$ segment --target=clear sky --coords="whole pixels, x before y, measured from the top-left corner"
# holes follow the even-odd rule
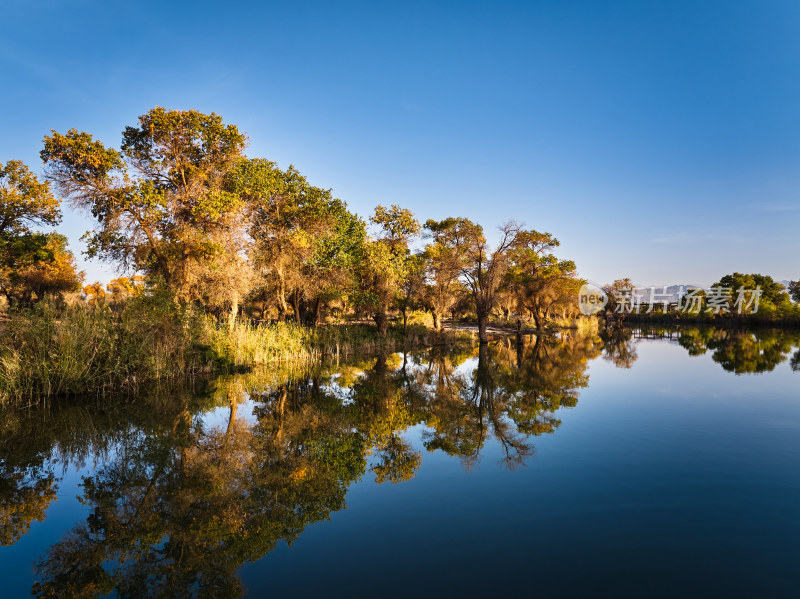
[[[465,215],[490,229],[510,218],[556,235],[562,242],[559,254],[576,260],[581,274],[598,284],[629,275],[639,284],[691,283],[707,285],[729,271],[760,272],[779,279],[800,278],[800,3],[793,0],[724,1],[382,2],[117,2],[4,0],[0,28],[0,162],[19,158],[40,171],[41,139],[53,128],[60,131],[76,126],[117,147],[122,129],[154,106],[215,112],[250,135],[249,154],[296,166],[316,185],[328,188],[364,217],[378,204],[402,204],[423,219]],[[77,254],[85,248],[78,239],[92,222],[66,209],[62,227]],[[89,278],[107,280],[113,270],[80,258]]]

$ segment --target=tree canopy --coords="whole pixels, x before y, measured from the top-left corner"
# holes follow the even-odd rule
[[[226,177],[236,165],[246,145],[246,138],[234,125],[226,125],[217,114],[206,115],[193,110],[179,111],[156,107],[140,117],[138,125],[124,128],[120,150],[108,148],[89,134],[72,129],[65,134],[54,131],[46,137],[41,155],[48,175],[62,194],[94,217],[99,225],[88,236],[89,255],[114,261],[129,269],[159,276],[183,299],[199,299],[210,279],[223,268],[231,274],[246,266],[239,254],[244,249],[241,243],[246,230],[245,205],[240,196],[225,189]],[[222,282],[234,304],[242,281],[235,277]]]
[[[77,269],[73,255],[67,247],[67,238],[54,232],[46,233],[34,229],[58,225],[61,221],[60,201],[51,191],[49,181],[41,182],[22,162],[11,160],[5,166],[0,163],[0,288],[7,299],[27,304],[51,294],[58,295],[80,289],[83,276]]]
[[[21,161],[11,160],[4,165],[0,162],[0,236],[19,236],[31,233],[31,226],[49,225],[54,226],[61,222],[60,202],[53,194],[47,181],[41,182]]]
[[[488,320],[499,311],[506,317],[531,318],[540,329],[552,318],[573,316],[575,294],[580,285],[574,262],[553,256],[559,242],[552,234],[526,229],[511,221],[500,228],[496,245],[489,242],[482,226],[463,216],[425,221],[423,248],[416,243],[423,229],[413,212],[398,205],[376,207],[367,224],[329,190],[313,184],[294,166],[283,169],[270,159],[246,156],[247,136],[217,114],[154,107],[124,129],[116,148],[75,128],[45,136],[41,156],[48,181],[41,183],[20,163],[12,161],[0,169],[0,233],[31,234],[29,226],[58,224],[60,203],[49,188],[95,219],[95,227],[85,235],[87,254],[119,266],[121,279],[144,275],[152,286],[163,286],[177,302],[197,305],[219,317],[227,310],[231,327],[243,305],[251,316],[313,326],[342,315],[372,318],[383,337],[398,312],[405,328],[412,310],[428,310],[438,331],[446,316],[468,313],[476,318],[481,342],[488,340]],[[54,253],[58,242],[39,238],[16,242],[48,249]],[[112,286],[116,303],[132,294],[122,285]],[[6,280],[11,280],[15,253],[8,251]]]

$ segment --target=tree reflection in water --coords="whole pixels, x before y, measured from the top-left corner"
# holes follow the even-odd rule
[[[480,346],[473,369],[457,371],[451,356],[432,350],[428,365],[419,372],[429,393],[427,429],[423,434],[423,442],[428,450],[440,449],[451,455],[458,455],[468,468],[477,461],[487,439],[491,436],[498,441],[503,450],[503,462],[510,467],[518,465],[532,452],[529,436],[553,432],[560,422],[554,415],[559,408],[576,406],[578,389],[588,384],[588,378],[584,373],[586,363],[601,353],[597,338],[566,336],[560,340],[536,337],[524,344],[501,343]]]
[[[556,337],[532,336],[517,344],[511,337],[479,346],[437,347],[403,354],[383,355],[300,373],[268,371],[220,378],[199,388],[174,390],[131,402],[77,405],[15,415],[0,425],[0,445],[3,457],[0,481],[0,542],[11,545],[26,533],[32,521],[41,520],[56,495],[59,469],[95,461],[91,476],[83,477],[81,501],[90,510],[87,518],[56,543],[39,562],[33,594],[42,597],[94,597],[115,591],[120,597],[239,597],[244,591],[236,573],[242,564],[262,558],[281,541],[291,544],[309,524],[323,520],[344,507],[348,487],[368,474],[379,484],[404,482],[414,477],[424,458],[420,450],[440,451],[459,458],[467,469],[478,463],[490,443],[505,467],[516,468],[533,452],[532,437],[557,431],[560,408],[576,406],[580,389],[589,385],[585,365],[602,353],[617,366],[629,368],[636,359],[636,339],[659,331],[604,330],[602,337],[567,334]],[[789,358],[798,341],[797,334],[764,330],[753,332],[686,329],[672,339],[694,356],[708,352],[726,370],[738,373],[768,371]],[[422,449],[415,448],[404,433],[413,425],[422,425]],[[219,425],[208,420],[213,415],[225,414]],[[800,349],[790,363],[798,369]]]
[[[800,345],[800,330],[761,328],[749,330],[704,328],[690,327],[681,330],[677,342],[688,351],[690,356],[698,356],[711,352],[712,359],[726,371],[741,374],[770,372],[788,359],[794,347]]]
[[[620,368],[631,368],[637,358],[636,343],[643,339],[667,339],[683,347],[690,356],[701,356],[710,352],[712,359],[726,371],[741,374],[769,372],[790,358],[792,351],[800,345],[800,330],[761,328],[756,329],[714,328],[710,327],[652,328],[633,329],[618,327],[610,327],[601,331],[604,358],[611,361]],[[790,361],[792,371],[800,371],[800,348],[796,350]]]

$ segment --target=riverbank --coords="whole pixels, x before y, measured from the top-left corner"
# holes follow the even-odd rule
[[[121,304],[58,306],[51,302],[40,302],[35,307],[9,312],[0,330],[0,404],[25,407],[56,397],[85,395],[100,396],[134,394],[147,385],[162,381],[176,381],[239,371],[257,366],[314,364],[324,359],[402,350],[451,343],[458,339],[477,341],[477,326],[468,322],[450,322],[444,331],[436,331],[419,319],[405,327],[395,322],[384,339],[368,321],[304,327],[291,323],[254,323],[250,321],[223,322],[191,306],[177,304],[167,297],[156,294],[133,299]],[[523,325],[517,331],[516,322],[500,319],[490,322],[489,333],[499,336],[555,334],[562,330],[596,334],[602,319],[583,317],[551,322],[542,331]],[[699,324],[716,327],[731,327],[759,325],[776,326],[774,321],[726,318],[705,319],[701,321],[660,319],[658,313],[626,319],[621,325],[644,327],[674,327]],[[800,324],[787,321],[784,327]]]
[[[230,326],[190,307],[177,305],[165,298],[148,297],[119,306],[78,306],[58,308],[48,302],[30,309],[15,311],[8,316],[0,340],[0,403],[19,406],[32,405],[48,398],[86,394],[102,395],[120,392],[132,392],[151,382],[235,371],[255,366],[289,362],[310,363],[327,356],[347,356],[355,353],[389,351],[447,342],[460,336],[470,337],[471,333],[458,331],[438,332],[418,324],[406,327],[390,327],[387,338],[381,338],[375,328],[367,324],[324,325],[311,328],[288,323],[260,324],[238,321]]]

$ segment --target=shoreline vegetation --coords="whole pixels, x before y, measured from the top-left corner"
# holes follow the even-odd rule
[[[382,352],[442,343],[465,336],[485,345],[494,333],[539,334],[561,328],[595,332],[604,319],[582,315],[578,297],[586,284],[573,261],[556,255],[561,242],[554,236],[510,220],[488,235],[481,225],[465,217],[421,220],[399,205],[377,206],[367,220],[354,213],[331,190],[312,185],[293,165],[283,170],[268,158],[246,156],[247,136],[217,115],[155,107],[124,129],[119,148],[107,146],[84,131],[52,132],[43,139],[41,175],[16,159],[0,163],[0,296],[5,299],[5,320],[0,323],[0,405],[31,405],[45,398],[133,391],[154,381],[191,377],[289,361],[300,363],[361,352]],[[768,276],[735,274],[723,276],[717,286],[763,290],[760,313],[745,322],[800,323],[800,281],[791,282],[788,291]],[[41,229],[60,225],[63,201],[93,218],[93,228],[84,235],[87,256],[115,265],[130,276],[87,284],[63,235]],[[637,320],[612,316],[633,290],[629,279],[620,279],[605,290],[611,302],[604,314],[606,324]],[[701,311],[713,303],[699,294],[694,298]],[[647,315],[650,321],[664,322],[669,316]]]
[[[394,314],[384,336],[371,322],[332,322],[312,327],[290,321],[265,323],[246,319],[220,319],[193,306],[177,303],[165,292],[140,295],[119,303],[75,303],[68,305],[49,300],[8,311],[0,337],[0,405],[24,407],[62,397],[136,395],[146,385],[250,371],[263,366],[303,368],[325,360],[391,353],[435,346],[451,346],[460,342],[481,343],[474,317],[448,321],[433,329],[429,315],[419,312],[407,313],[404,326],[401,314]],[[625,319],[615,318],[611,313],[549,320],[544,328],[537,329],[530,320],[495,317],[485,326],[486,335],[519,341],[523,335],[551,336],[564,331],[612,340],[632,328],[669,330],[678,333],[684,328],[717,330],[794,329],[800,327],[798,320],[784,317],[778,321],[774,311],[768,317],[729,315],[683,317],[655,312],[625,315]]]
[[[344,358],[357,354],[390,352],[405,348],[449,344],[458,339],[473,339],[473,333],[462,330],[437,330],[418,324],[388,327],[386,336],[380,336],[372,325],[361,323],[327,324],[312,328],[290,322],[256,323],[240,320],[230,323],[190,308],[173,304],[163,298],[146,298],[131,302],[123,308],[74,306],[58,309],[51,302],[42,302],[32,308],[13,312],[5,323],[0,346],[0,404],[30,406],[44,399],[67,396],[135,393],[144,385],[166,380],[184,379],[242,371],[261,366],[314,363],[326,358]]]
[[[121,305],[84,305],[58,306],[53,301],[42,301],[31,307],[8,312],[0,339],[0,405],[31,406],[41,401],[61,397],[138,393],[147,384],[246,371],[263,366],[284,366],[301,367],[318,363],[326,358],[337,359],[359,355],[389,353],[434,346],[449,346],[461,341],[477,342],[477,327],[462,323],[436,329],[422,323],[419,313],[404,327],[398,316],[383,336],[372,324],[364,322],[339,322],[310,327],[290,322],[263,323],[240,319],[231,323],[189,306],[177,304],[165,295],[135,297]],[[505,333],[509,330],[489,327],[490,334]]]
[[[675,325],[687,324],[691,325],[728,327],[733,326],[776,326],[791,327],[800,326],[800,281],[791,281],[787,288],[767,275],[734,273],[723,276],[707,290],[692,288],[677,301],[651,303],[631,301],[639,291],[628,278],[616,280],[613,284],[603,287],[608,302],[599,314],[607,326],[660,324]],[[716,298],[711,296],[710,292],[717,292]]]
[[[259,367],[304,368],[332,359],[384,354],[461,343],[480,344],[477,324],[468,318],[450,321],[436,330],[429,325],[430,317],[417,311],[407,316],[405,327],[400,314],[394,316],[385,336],[369,322],[337,322],[311,327],[289,321],[266,323],[240,319],[231,322],[174,301],[165,293],[138,296],[120,304],[88,304],[59,305],[53,301],[43,301],[26,308],[9,311],[0,338],[0,405],[28,408],[44,401],[79,396],[133,396],[149,385],[259,370]],[[795,329],[799,322],[718,315],[713,318],[675,319],[673,314],[628,314],[626,319],[610,319],[608,314],[549,321],[541,330],[519,320],[495,318],[485,327],[489,337],[520,343],[522,336],[553,336],[562,332],[599,337],[610,343],[635,328],[675,332],[699,330],[720,330]]]
[[[396,317],[383,336],[372,324],[364,322],[339,322],[310,327],[290,322],[259,323],[241,319],[231,322],[174,302],[164,294],[134,298],[121,305],[86,305],[58,306],[52,301],[40,302],[31,307],[8,312],[0,341],[0,404],[22,407],[57,398],[90,395],[135,394],[145,386],[153,383],[247,371],[262,366],[302,366],[318,363],[326,358],[337,359],[356,355],[383,354],[435,346],[450,346],[459,342],[479,343],[477,326],[461,322],[436,329],[422,323],[423,315],[416,313],[404,327],[400,316]],[[558,329],[568,328],[581,332],[596,330],[596,319],[583,318],[551,324],[546,330],[520,329],[519,334],[549,334]],[[509,322],[498,321],[486,329],[491,336],[515,333]]]

